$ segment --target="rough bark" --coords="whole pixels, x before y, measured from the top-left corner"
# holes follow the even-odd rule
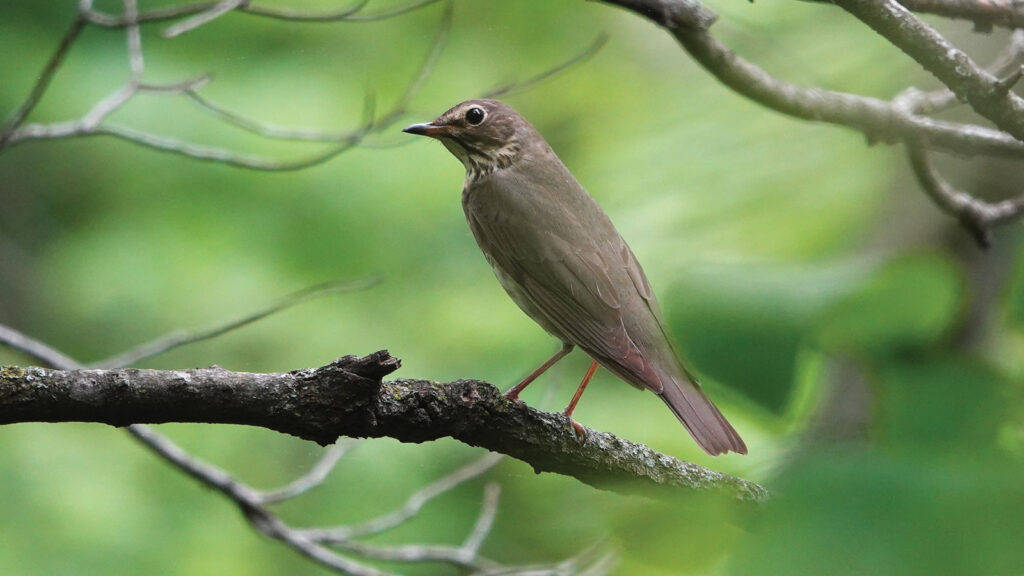
[[[193,422],[253,425],[274,430],[326,445],[341,437],[390,437],[405,442],[421,442],[448,437],[520,459],[538,471],[569,475],[597,488],[662,498],[678,498],[684,489],[722,494],[745,501],[761,501],[768,493],[759,485],[670,457],[612,435],[587,429],[584,436],[579,436],[563,415],[540,412],[521,403],[506,400],[493,385],[472,379],[445,383],[406,379],[384,382],[382,378],[400,367],[400,361],[383,350],[365,357],[346,356],[320,368],[280,373],[237,373],[216,366],[190,370],[58,370],[35,367],[0,366],[0,423],[85,421],[121,426],[137,423]]]

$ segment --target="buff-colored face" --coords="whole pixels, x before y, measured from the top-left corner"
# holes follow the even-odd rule
[[[507,165],[514,157],[519,148],[520,133],[531,128],[513,109],[498,101],[482,99],[463,102],[448,110],[429,123],[415,124],[402,130],[408,133],[427,136],[439,140],[471,171],[489,172],[495,168]]]

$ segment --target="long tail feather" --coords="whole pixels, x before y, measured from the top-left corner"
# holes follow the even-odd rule
[[[747,454],[747,447],[739,435],[699,386],[682,376],[672,378],[671,383],[666,383],[660,396],[703,450],[713,456],[731,451],[741,454]]]

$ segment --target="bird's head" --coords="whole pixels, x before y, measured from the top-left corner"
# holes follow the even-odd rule
[[[535,132],[532,126],[509,106],[499,101],[487,99],[477,99],[463,102],[446,111],[431,122],[411,125],[402,130],[407,133],[427,136],[440,140],[465,166],[471,178],[510,166],[518,157],[524,145]]]

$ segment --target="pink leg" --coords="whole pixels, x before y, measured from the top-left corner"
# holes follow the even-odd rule
[[[584,430],[582,426],[572,419],[572,415],[583,393],[599,366],[597,361],[593,361],[570,402],[563,412],[563,413],[570,421],[577,433],[584,434]]]
[[[520,392],[558,361],[568,354],[573,350],[574,345],[569,343],[563,343],[561,349],[539,367],[532,372],[518,384],[509,390],[504,396],[510,400],[517,400]]]

